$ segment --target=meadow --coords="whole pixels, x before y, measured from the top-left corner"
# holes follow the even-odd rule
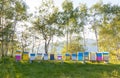
[[[0,78],[120,78],[120,64],[113,64],[109,63],[111,64],[95,63],[89,63],[83,64],[80,62],[67,61],[62,63],[57,61],[42,61],[39,63],[35,61],[33,63],[29,63],[28,61],[15,62],[15,60],[7,58],[7,59],[4,60],[6,61],[0,61]]]

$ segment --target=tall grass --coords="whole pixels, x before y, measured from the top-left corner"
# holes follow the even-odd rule
[[[79,62],[73,63],[75,62],[65,62],[63,63],[55,61],[43,61],[39,63],[37,62],[30,63],[28,62],[15,62],[14,60],[10,59],[5,59],[7,60],[3,63],[2,61],[0,64],[0,78],[120,78],[120,65],[118,64],[82,64]]]

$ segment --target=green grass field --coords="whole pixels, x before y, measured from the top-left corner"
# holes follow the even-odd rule
[[[120,78],[120,64],[82,64],[79,62],[76,63],[72,62],[66,62],[61,64],[61,62],[45,61],[44,61],[40,63],[36,62],[32,63],[24,62],[16,62],[18,63],[14,62],[16,61],[10,60],[7,59],[4,63],[4,65],[1,61],[0,64],[0,78]]]

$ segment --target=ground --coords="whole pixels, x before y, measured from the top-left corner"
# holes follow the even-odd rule
[[[62,63],[57,61],[43,61],[39,63],[37,62],[32,63],[26,62],[16,62],[13,60],[11,60],[7,59],[3,64],[3,61],[0,62],[0,78],[120,78],[120,64],[111,64],[95,63],[91,63],[83,64],[79,62],[75,62],[77,63],[71,61]]]

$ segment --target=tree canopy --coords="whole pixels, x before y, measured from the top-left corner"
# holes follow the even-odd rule
[[[56,41],[57,39],[61,39],[59,42],[61,43],[63,42],[62,50],[65,52],[78,52],[79,50],[84,51],[86,51],[86,45],[88,45],[86,40],[86,26],[89,26],[90,30],[93,29],[92,33],[96,34],[95,35],[96,41],[97,51],[108,51],[112,53],[113,53],[114,50],[117,57],[119,55],[120,43],[120,7],[119,5],[115,5],[108,3],[104,4],[101,0],[90,7],[89,7],[85,4],[80,3],[77,7],[74,7],[73,2],[70,0],[64,0],[61,6],[63,10],[61,10],[54,4],[54,0],[44,0],[39,4],[39,8],[36,8],[36,12],[32,14],[31,15],[28,11],[28,7],[25,2],[26,1],[20,0],[0,0],[0,50],[1,48],[0,55],[3,56],[7,56],[9,53],[12,57],[13,56],[16,49],[22,49],[22,51],[29,49],[32,49],[32,53],[33,52],[33,48],[37,49],[39,45],[44,46],[44,53],[48,53],[50,49],[49,50],[50,45],[53,45]],[[19,29],[19,25],[20,26],[24,27],[20,29],[24,30],[18,34],[17,28],[18,29]],[[36,46],[37,43],[38,43],[40,44]],[[25,30],[22,29],[26,27]],[[38,42],[37,42],[36,41],[36,37],[37,39]],[[57,42],[58,46],[60,44]],[[35,37],[35,41],[34,39],[33,37]],[[77,40],[74,39],[78,38],[77,39]]]

